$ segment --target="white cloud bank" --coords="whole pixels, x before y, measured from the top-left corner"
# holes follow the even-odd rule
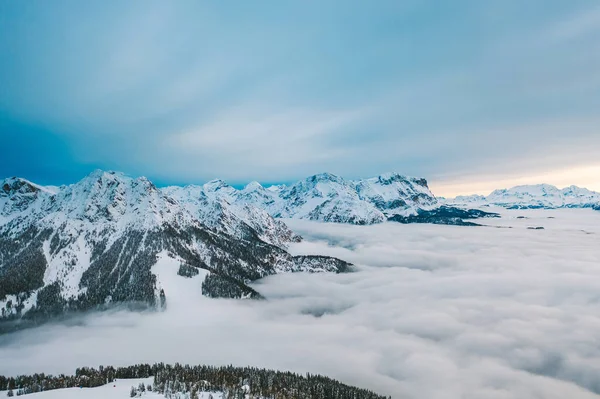
[[[366,227],[294,221],[289,224],[308,239],[292,249],[298,253],[320,253],[338,256],[357,264],[358,272],[340,275],[276,275],[255,285],[269,300],[261,301],[210,300],[199,296],[199,279],[179,283],[176,292],[168,286],[169,310],[160,314],[107,313],[87,318],[80,325],[43,327],[0,338],[0,373],[49,372],[72,372],[76,366],[160,361],[173,362],[251,365],[323,374],[399,398],[521,398],[600,398],[600,245],[600,212],[581,210],[551,211],[505,211],[505,218],[489,223],[508,228],[386,224]],[[527,230],[534,226],[544,226],[546,230]],[[515,219],[521,214],[529,219]]]

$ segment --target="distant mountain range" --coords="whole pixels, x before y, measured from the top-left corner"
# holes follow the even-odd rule
[[[395,173],[388,173],[377,177],[360,180],[347,180],[339,176],[327,173],[310,176],[289,186],[283,185],[264,187],[257,182],[253,182],[238,190],[222,180],[213,180],[201,186],[167,187],[162,190],[184,204],[190,201],[189,193],[193,193],[191,201],[195,202],[201,192],[206,197],[218,199],[237,206],[245,206],[250,205],[266,211],[274,218],[287,218],[362,225],[380,223],[388,220],[404,223],[427,223],[465,225],[474,224],[464,220],[493,215],[480,211],[473,211],[445,206],[432,194],[425,179],[409,177]]]
[[[185,193],[192,191],[201,192],[208,196],[221,199],[233,204],[245,205],[250,204],[266,211],[275,218],[292,218],[331,222],[359,224],[370,224],[383,222],[393,215],[407,216],[416,214],[421,210],[431,210],[438,206],[437,200],[428,188],[426,180],[407,177],[397,174],[387,174],[374,178],[356,181],[346,180],[339,176],[327,173],[323,173],[306,178],[290,186],[280,185],[266,188],[254,181],[239,191],[221,180],[214,180],[205,184],[201,187],[194,186],[180,187],[170,187],[163,189],[179,199],[187,197]]]
[[[537,185],[526,185],[516,186],[512,188],[495,190],[488,196],[477,195],[459,196],[455,198],[443,199],[442,202],[451,206],[470,207],[497,206],[509,209],[546,209],[569,208],[589,208],[600,210],[600,193],[575,186],[571,186],[561,189],[551,185],[545,184],[539,184]]]

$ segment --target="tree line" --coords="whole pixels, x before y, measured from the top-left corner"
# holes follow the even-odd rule
[[[192,366],[188,365],[156,363],[152,365],[148,364],[141,364],[125,367],[101,366],[97,369],[87,367],[77,368],[74,375],[68,376],[63,374],[56,376],[43,374],[23,375],[15,377],[0,376],[0,390],[8,390],[8,396],[19,395],[64,388],[81,387],[95,387],[110,383],[117,379],[126,379],[154,377],[154,386],[145,388],[163,394],[167,398],[177,397],[181,394],[190,399],[197,399],[199,392],[222,392],[225,398],[306,399],[386,399],[386,397],[365,389],[349,386],[333,379],[319,375],[308,374],[302,375],[294,373],[247,367],[223,366],[219,367],[202,365]],[[142,391],[141,387],[132,387],[132,394]]]

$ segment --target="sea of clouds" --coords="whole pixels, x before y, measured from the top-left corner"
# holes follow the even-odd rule
[[[169,362],[248,365],[322,374],[398,398],[498,399],[503,398],[600,398],[600,212],[590,210],[504,211],[501,219],[485,220],[489,227],[384,224],[372,226],[358,226],[289,221],[290,226],[305,237],[305,241],[290,248],[295,254],[330,254],[355,263],[356,272],[336,275],[313,274],[275,275],[253,284],[267,301],[213,300],[200,296],[201,278],[183,280],[175,276],[177,262],[163,262],[160,272],[161,279],[166,279],[168,310],[161,313],[106,312],[64,324],[52,324],[0,337],[0,374],[73,372],[77,366],[105,364],[126,365],[138,362]],[[544,226],[543,230],[527,229]]]

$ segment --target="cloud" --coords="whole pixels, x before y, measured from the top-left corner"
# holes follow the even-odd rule
[[[6,131],[21,131],[24,125],[41,141],[62,143],[70,157],[55,157],[63,162],[52,183],[69,183],[75,170],[87,171],[99,167],[146,175],[161,184],[188,183],[223,177],[237,184],[256,179],[269,182],[292,181],[323,170],[353,178],[369,176],[392,170],[455,184],[461,175],[489,176],[489,169],[501,170],[510,177],[525,169],[529,175],[560,162],[570,167],[592,163],[597,158],[595,152],[599,84],[596,18],[598,7],[580,8],[560,1],[528,9],[515,2],[475,4],[461,1],[439,8],[420,2],[379,2],[376,8],[357,2],[291,5],[277,3],[234,7],[187,2],[171,3],[107,3],[85,6],[61,1],[29,7],[17,2],[3,5],[0,26],[0,53],[6,56],[0,68],[0,116]],[[0,165],[0,175],[26,174],[31,179],[46,179],[46,164],[25,159]],[[4,143],[16,152],[34,153],[33,160],[51,157],[55,147],[33,148],[9,134]]]
[[[595,34],[600,34],[600,8],[597,7],[581,10],[563,21],[556,27],[553,30],[553,37],[561,41],[570,41]]]
[[[189,164],[194,161],[200,169],[209,170],[212,165],[222,162],[223,155],[227,154],[227,161],[219,168],[220,178],[249,180],[258,179],[284,180],[295,173],[295,169],[304,167],[308,164],[333,164],[341,158],[347,157],[346,150],[343,146],[333,148],[329,142],[332,133],[345,129],[364,117],[366,110],[328,111],[326,112],[308,109],[285,109],[279,112],[241,107],[223,113],[214,119],[191,130],[165,137],[163,147],[169,155],[179,154],[175,165],[171,162],[172,167],[177,168],[177,175],[182,178],[195,176],[195,171],[189,169]],[[246,165],[252,165],[250,169],[243,170]],[[277,169],[273,170],[273,165],[277,165]]]
[[[45,326],[0,338],[0,373],[45,372],[70,372],[81,365],[118,364],[153,361],[248,365],[320,373],[399,398],[584,398],[599,398],[600,349],[597,344],[600,322],[597,309],[600,289],[599,213],[589,210],[519,211],[504,211],[503,219],[486,221],[493,225],[514,227],[510,228],[385,224],[370,226],[357,226],[290,221],[290,225],[307,239],[291,249],[296,253],[319,253],[341,257],[358,265],[356,273],[333,275],[292,274],[272,276],[254,284],[269,300],[263,301],[212,300],[199,296],[200,279],[183,280],[176,277],[176,264],[163,270],[174,277],[175,288],[167,286],[168,310],[160,314],[117,312],[89,316],[77,324]],[[531,226],[544,226],[546,230],[527,230]],[[515,219],[524,214],[529,219]]]

